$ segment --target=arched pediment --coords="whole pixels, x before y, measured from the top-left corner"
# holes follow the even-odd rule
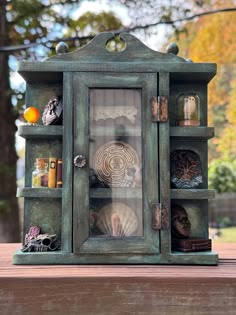
[[[125,49],[122,51],[109,51],[106,47],[107,42],[113,38],[114,38],[114,34],[111,32],[105,32],[99,34],[86,45],[81,48],[76,50],[72,52],[60,54],[52,57],[47,60],[50,61],[70,61],[93,62],[143,62],[147,61],[168,62],[186,62],[186,60],[171,53],[164,53],[155,51],[149,48],[145,45],[138,39],[134,36],[128,33],[122,33],[118,36],[125,42]]]

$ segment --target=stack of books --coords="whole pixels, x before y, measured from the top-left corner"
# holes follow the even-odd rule
[[[58,159],[53,157],[51,158],[49,158],[49,164],[48,183],[48,187],[51,188],[61,188],[63,183],[62,178],[62,159]]]

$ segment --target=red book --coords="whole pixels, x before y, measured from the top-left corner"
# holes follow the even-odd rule
[[[58,159],[57,164],[57,172],[56,170],[57,176],[57,181],[56,186],[57,188],[61,188],[63,184],[62,177],[62,159]]]

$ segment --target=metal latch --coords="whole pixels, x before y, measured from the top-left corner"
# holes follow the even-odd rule
[[[164,204],[158,203],[152,203],[151,207],[152,209],[152,229],[157,230],[168,229],[169,227],[169,212],[168,205],[163,203]]]
[[[152,122],[167,122],[168,120],[168,97],[166,96],[159,96],[157,97],[155,96],[150,99],[151,110],[152,116]]]

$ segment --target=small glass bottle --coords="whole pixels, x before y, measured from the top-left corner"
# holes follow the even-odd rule
[[[198,95],[193,93],[194,94],[182,94],[178,97],[177,102],[177,120],[176,124],[179,126],[199,126],[200,124],[200,100]]]
[[[46,163],[46,159],[42,158],[37,158],[35,163],[35,167],[32,173],[32,187],[48,187],[48,168],[47,170],[48,164]]]

